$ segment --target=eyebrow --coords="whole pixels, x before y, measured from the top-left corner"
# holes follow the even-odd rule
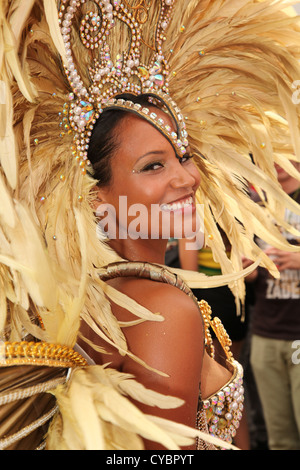
[[[142,159],[150,155],[163,155],[167,153],[167,151],[163,150],[152,150],[154,151],[150,151],[141,156],[137,159],[136,163]]]

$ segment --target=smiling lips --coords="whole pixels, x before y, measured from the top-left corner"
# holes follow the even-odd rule
[[[189,197],[180,201],[176,201],[172,203],[164,204],[163,203],[160,207],[162,211],[179,211],[189,207],[193,208],[194,200],[192,196]]]

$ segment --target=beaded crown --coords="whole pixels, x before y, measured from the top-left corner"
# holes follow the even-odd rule
[[[161,0],[158,7],[157,2],[142,0],[130,4],[125,0],[97,0],[93,2],[81,0],[64,0],[60,5],[59,18],[66,55],[65,71],[72,90],[69,97],[69,123],[75,134],[75,139],[78,155],[82,160],[87,160],[88,145],[94,124],[104,110],[108,108],[123,109],[139,115],[154,125],[159,131],[163,133],[173,146],[177,156],[181,157],[185,154],[188,143],[184,120],[178,107],[168,94],[168,80],[169,70],[168,63],[162,51],[162,45],[165,39],[165,32],[172,16],[173,0]],[[148,96],[149,104],[154,102],[172,117],[176,132],[150,109],[117,96],[125,93],[136,95],[144,94]],[[88,58],[88,72],[78,70],[79,62],[75,56],[80,50],[80,59],[82,54]]]

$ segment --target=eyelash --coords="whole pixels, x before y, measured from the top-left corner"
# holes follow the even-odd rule
[[[164,165],[159,161],[157,161],[145,166],[141,171],[142,172],[152,171],[156,171],[154,167],[154,166],[159,165],[162,167]],[[186,155],[180,158],[180,163],[182,164],[186,163],[193,158],[193,155]],[[186,159],[185,160],[185,161],[182,160]]]
[[[182,164],[183,163],[185,163],[191,160],[194,156],[193,154],[189,155],[183,155],[185,156],[181,157],[181,160],[180,160]],[[186,159],[185,162],[182,161],[184,159]]]

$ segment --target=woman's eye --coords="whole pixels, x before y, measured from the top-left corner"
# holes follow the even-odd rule
[[[163,164],[160,162],[155,162],[151,163],[147,165],[141,170],[142,172],[158,170],[158,169],[163,168]]]

